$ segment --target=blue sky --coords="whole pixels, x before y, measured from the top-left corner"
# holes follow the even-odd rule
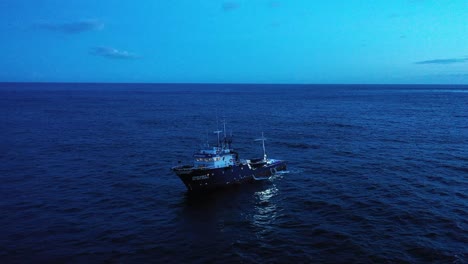
[[[0,29],[1,39],[0,81],[106,82],[181,82],[214,83],[428,83],[468,84],[468,0],[394,0],[390,1],[362,0],[332,0],[324,1],[302,0],[141,0],[137,1],[85,0],[2,0],[0,4]]]

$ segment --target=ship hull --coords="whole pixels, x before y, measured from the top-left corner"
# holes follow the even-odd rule
[[[211,190],[220,188],[254,181],[262,178],[266,178],[271,176],[277,172],[286,170],[286,162],[284,161],[277,160],[269,164],[265,163],[259,166],[256,166],[252,164],[241,164],[222,168],[202,169],[193,168],[191,169],[180,167],[173,168],[174,172],[178,175],[189,191],[197,192]]]

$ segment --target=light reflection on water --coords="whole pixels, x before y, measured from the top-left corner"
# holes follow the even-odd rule
[[[261,191],[255,192],[255,196],[258,201],[255,206],[253,217],[253,225],[258,229],[257,236],[262,236],[268,234],[272,230],[273,226],[278,214],[277,205],[273,198],[278,194],[278,189],[276,185],[272,185],[272,186],[266,189]]]

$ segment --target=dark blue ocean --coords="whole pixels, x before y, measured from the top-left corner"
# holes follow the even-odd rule
[[[333,263],[468,263],[468,86],[274,85],[58,84],[24,84],[0,83],[0,263]],[[215,143],[216,118],[226,118],[228,131],[234,134],[234,147],[242,158],[262,157],[261,145],[253,140],[265,132],[268,157],[288,160],[288,172],[263,181],[242,185],[201,196],[188,194],[183,184],[169,169],[180,161],[189,162],[194,151],[208,139]]]

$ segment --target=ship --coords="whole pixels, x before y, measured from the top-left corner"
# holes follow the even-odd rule
[[[287,169],[287,161],[268,158],[265,149],[265,143],[266,139],[263,133],[261,138],[256,139],[256,141],[261,141],[263,149],[263,157],[250,159],[240,159],[238,154],[232,147],[232,134],[226,137],[226,124],[224,121],[224,131],[218,130],[213,132],[217,134],[218,141],[216,146],[211,146],[206,144],[193,154],[193,163],[191,164],[172,167],[172,171],[178,176],[190,192],[200,192],[212,190],[235,185],[267,179],[276,174]],[[224,135],[223,139],[220,138],[222,132]]]

